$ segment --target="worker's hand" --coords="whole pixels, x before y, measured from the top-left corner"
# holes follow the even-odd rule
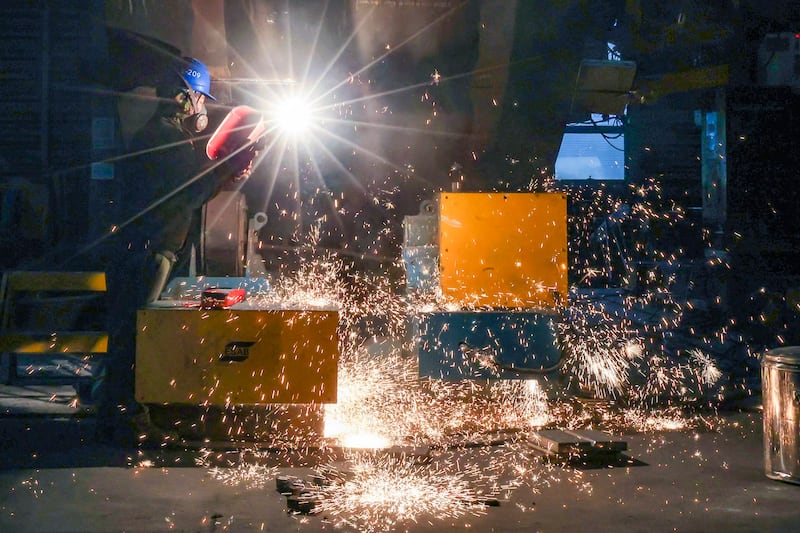
[[[253,162],[258,155],[255,146],[251,145],[242,150],[232,157],[233,163],[233,169],[232,173],[234,181],[241,181],[249,178],[253,171]]]
[[[233,182],[238,182],[249,178],[254,168],[254,161],[258,154],[253,145],[251,145],[226,158],[222,164],[224,172],[230,175]]]

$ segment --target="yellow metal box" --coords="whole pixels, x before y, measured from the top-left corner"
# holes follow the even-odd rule
[[[206,404],[211,405],[296,403],[335,403],[337,396],[338,334],[338,314],[337,310],[281,309],[261,309],[246,301],[227,309],[204,310],[184,307],[174,302],[157,302],[154,306],[139,310],[136,352],[135,387],[137,401],[144,403]]]
[[[440,286],[443,294],[459,302],[480,306],[526,308],[553,308],[567,301],[567,223],[566,196],[560,193],[441,193],[439,201]]]

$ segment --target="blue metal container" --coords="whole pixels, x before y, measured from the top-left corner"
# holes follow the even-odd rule
[[[533,312],[481,311],[445,312],[422,313],[411,316],[411,331],[418,355],[420,376],[449,380],[476,379],[526,379],[545,370],[554,371],[561,361],[562,351],[558,341],[558,315]]]

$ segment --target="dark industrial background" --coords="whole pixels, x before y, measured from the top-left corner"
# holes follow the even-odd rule
[[[679,431],[654,438],[644,431],[628,436],[632,448],[650,467],[584,471],[603,495],[592,499],[578,492],[537,495],[538,510],[528,500],[488,517],[496,530],[535,529],[546,523],[587,527],[577,505],[589,505],[606,529],[645,528],[660,521],[689,530],[752,530],[767,515],[774,530],[797,525],[794,488],[766,484],[760,464],[759,353],[780,346],[800,345],[800,219],[797,215],[800,100],[800,5],[797,1],[721,0],[464,0],[5,0],[0,8],[0,271],[104,271],[107,265],[106,235],[121,221],[122,188],[115,169],[135,128],[146,118],[146,100],[167,56],[194,56],[209,64],[220,106],[209,106],[212,125],[232,104],[265,104],[263,87],[280,87],[304,76],[317,81],[337,119],[329,121],[325,148],[293,168],[268,155],[242,189],[246,203],[229,214],[264,211],[269,222],[257,233],[264,264],[275,279],[328,252],[358,270],[387,273],[398,294],[404,290],[401,257],[404,217],[419,214],[421,203],[444,191],[565,191],[568,200],[569,280],[579,310],[586,300],[637,327],[665,366],[700,346],[724,376],[692,405],[722,410],[728,432]],[[78,401],[58,390],[68,405],[55,405],[49,391],[15,389],[6,395],[0,441],[7,481],[23,468],[39,469],[56,478],[64,467],[86,467],[79,482],[117,502],[151,494],[117,481],[129,473],[89,467],[128,466],[142,458],[95,444]],[[568,123],[611,136],[624,134],[625,180],[552,180],[550,175]],[[624,64],[636,66],[632,81],[604,90],[581,85],[586,60],[600,60],[607,67],[610,42]],[[204,487],[191,496],[209,517],[240,513],[256,524],[262,504]],[[205,485],[198,472],[184,468],[179,482],[152,483],[162,491],[144,504],[166,515],[182,505],[171,500],[187,486]],[[213,276],[240,275],[242,250],[234,244],[221,263],[201,261]],[[67,490],[67,499],[41,498],[18,514],[34,518],[45,503],[83,524]],[[597,253],[597,235],[631,246],[627,254],[601,258]],[[615,126],[585,126],[593,104],[618,121]],[[23,494],[15,484],[0,502],[6,523],[15,523],[13,499]],[[634,208],[634,219],[615,225],[614,212],[624,204]],[[142,525],[138,498],[128,507],[130,523]],[[48,531],[61,525],[44,514],[38,518]],[[186,504],[180,525],[196,525]],[[213,514],[219,501],[234,502],[222,515]],[[677,324],[661,319],[680,305]],[[280,499],[269,504],[273,518],[284,508]],[[368,335],[386,333],[370,322]],[[164,453],[155,462],[178,464]],[[690,499],[708,504],[702,514]],[[144,476],[167,475],[152,468]]]
[[[697,255],[710,246],[728,251],[736,311],[761,286],[782,295],[796,284],[797,264],[796,120],[797,96],[791,87],[765,86],[759,76],[758,49],[767,34],[796,31],[800,16],[796,2],[703,1],[674,2],[515,2],[512,14],[515,28],[494,44],[498,57],[487,56],[479,41],[481,24],[488,35],[498,14],[476,2],[419,2],[399,7],[426,20],[452,9],[439,25],[361,73],[372,95],[422,82],[435,70],[455,76],[429,91],[437,98],[443,128],[470,135],[469,140],[434,137],[432,142],[406,139],[401,133],[374,148],[396,165],[413,166],[419,182],[389,169],[375,171],[375,163],[364,157],[344,162],[368,192],[395,187],[396,212],[370,213],[370,206],[346,180],[330,171],[328,187],[366,217],[399,219],[416,211],[420,200],[452,183],[451,163],[461,164],[468,188],[484,190],[525,188],[539,167],[549,167],[569,112],[578,59],[585,57],[603,58],[607,40],[616,43],[624,60],[635,61],[639,87],[668,74],[726,64],[729,78],[721,85],[697,89],[688,84],[648,95],[646,103],[629,106],[624,126],[627,184],[657,178],[666,205],[674,199],[693,219],[689,230],[672,229],[677,246]],[[91,252],[76,258],[74,252],[114,225],[117,188],[112,160],[124,152],[126,124],[120,124],[117,95],[146,83],[156,65],[126,40],[128,32],[135,32],[206,60],[218,77],[280,77],[300,69],[325,4],[324,28],[311,68],[320,69],[347,43],[328,75],[338,81],[375,58],[376,42],[393,39],[388,27],[361,29],[357,43],[348,41],[360,13],[382,2],[160,2],[114,0],[106,2],[6,2],[2,18],[2,95],[0,121],[3,192],[1,240],[3,269],[82,265],[98,269]],[[727,124],[727,206],[723,215],[703,204],[702,131],[699,112],[724,111]],[[481,123],[469,91],[495,91],[505,85],[495,117]],[[420,89],[384,97],[396,116],[418,112]],[[285,252],[293,247],[294,226],[283,228],[277,215],[264,238]],[[360,251],[353,240],[360,228],[346,227],[332,231],[329,246]],[[625,183],[568,186],[576,205],[583,189],[602,186],[625,195]],[[279,182],[271,198],[279,205],[298,195]],[[396,237],[379,251],[389,258],[398,250]],[[287,64],[286,44],[294,46],[294,66]],[[263,202],[256,190],[249,191],[249,202]],[[469,154],[478,149],[477,163]]]

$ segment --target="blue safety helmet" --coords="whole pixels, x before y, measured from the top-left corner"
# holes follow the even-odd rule
[[[210,94],[211,80],[210,72],[205,64],[194,58],[186,58],[187,65],[184,69],[181,74],[182,79],[195,91],[204,95],[211,100],[216,100],[216,98]]]

